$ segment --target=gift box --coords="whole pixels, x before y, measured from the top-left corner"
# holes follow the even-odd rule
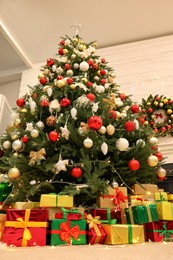
[[[73,196],[66,195],[50,194],[42,194],[40,200],[40,207],[65,207],[69,208],[73,207]]]
[[[116,209],[117,208],[111,208],[113,209],[107,208],[90,208],[92,209],[88,209],[85,211],[87,214],[91,214],[94,217],[99,216],[100,218],[100,222],[102,223],[106,223],[110,224],[110,223],[114,224],[117,223],[121,223],[121,211]]]
[[[86,244],[86,220],[83,219],[79,220],[78,220],[55,219],[51,221],[51,230],[49,231],[51,235],[50,240],[50,244],[53,246],[64,244],[68,244],[77,245]]]
[[[0,212],[0,241],[2,240],[3,230],[4,232],[6,218],[6,214],[1,214]]]
[[[159,220],[161,221],[153,222],[145,224],[145,229],[146,239],[147,241],[160,242],[164,242],[162,241],[169,242],[169,241],[172,242],[173,240],[173,221],[163,221]]]
[[[134,184],[131,188],[134,192],[134,194],[138,195],[153,194],[158,191],[158,189],[157,185],[153,184]]]
[[[24,210],[8,209],[7,212],[4,232],[3,237],[3,242],[7,244],[8,245],[13,245],[18,247],[23,246],[42,246],[46,245],[46,227],[48,226],[47,219],[47,210],[45,209],[28,209]]]
[[[103,244],[104,241],[106,237],[106,234],[103,227],[102,226],[100,221],[100,217],[96,216],[97,217],[92,217],[91,213],[90,215],[89,213],[87,216],[87,222],[89,230],[87,230],[87,238],[88,244],[92,245],[93,244]]]
[[[126,207],[128,205],[128,201],[127,188],[125,187],[121,187],[115,188],[109,187],[108,190],[108,195],[106,194],[104,194],[98,198],[97,199],[96,203],[99,208],[113,208],[117,207],[118,209]]]
[[[106,237],[104,241],[104,244],[118,245],[123,244],[132,244],[143,243],[145,240],[144,230],[144,226],[142,225],[136,225],[118,224],[114,225],[110,224],[102,224],[107,236]]]
[[[173,201],[173,194],[169,194],[167,195],[168,201]]]
[[[126,216],[126,220],[128,224],[142,224],[154,221],[158,221],[159,219],[158,213],[157,210],[156,204],[146,204],[148,205],[144,205],[130,206],[130,207],[125,209]]]
[[[164,201],[168,201],[168,196],[166,192],[155,192],[154,195],[155,201],[158,202]]]
[[[157,212],[158,210],[158,215],[160,220],[173,220],[173,204],[169,202],[165,201],[161,201],[163,202],[156,202]]]
[[[16,202],[12,204],[11,203],[11,208],[13,209],[17,209],[22,210],[23,208],[23,210],[27,209],[31,209],[38,208],[36,209],[40,208],[40,202]]]
[[[79,212],[77,208],[71,209],[67,209],[63,207],[62,207],[60,211],[56,212],[55,217],[57,219],[75,220],[80,220],[85,218],[85,214],[84,214],[80,212]]]
[[[153,203],[155,203],[154,194],[146,194],[144,195],[131,195],[130,198],[130,205],[132,206],[139,205],[141,202],[146,201]]]

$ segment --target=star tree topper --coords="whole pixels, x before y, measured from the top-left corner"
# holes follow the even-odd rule
[[[77,36],[78,35],[80,30],[83,28],[82,25],[77,22],[75,22],[75,24],[70,27],[75,30],[75,35]]]

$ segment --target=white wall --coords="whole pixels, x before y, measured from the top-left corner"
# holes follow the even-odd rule
[[[142,41],[123,45],[100,49],[97,51],[98,55],[105,58],[109,62],[109,66],[113,68],[117,75],[116,82],[120,85],[122,90],[128,93],[133,95],[132,98],[135,101],[140,102],[142,98],[147,98],[151,94],[155,95],[157,94],[164,95],[173,99],[173,36],[168,36],[166,37],[158,38],[150,40]],[[30,69],[23,72],[22,77],[19,96],[25,95],[27,89],[27,85],[33,86],[34,84],[38,83],[38,74],[42,64],[35,64],[33,69]],[[168,156],[166,163],[173,162],[173,137],[167,137],[160,140],[160,146],[164,156]],[[166,148],[169,146],[169,149]]]

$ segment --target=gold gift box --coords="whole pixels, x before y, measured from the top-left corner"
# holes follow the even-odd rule
[[[107,236],[104,241],[104,244],[118,245],[123,244],[134,244],[141,243],[145,242],[144,227],[143,225],[136,225],[118,224],[114,225],[108,224],[102,224],[103,227],[107,235]]]
[[[168,199],[168,194],[165,192],[155,192],[154,195],[155,201],[167,201]]]
[[[141,205],[142,200],[143,201],[147,201],[155,203],[153,202],[155,202],[154,197],[154,195],[152,194],[148,194],[144,195],[131,195],[130,198],[130,202],[131,206],[140,205]]]
[[[12,204],[11,203],[11,208],[13,209],[17,209],[21,210],[30,209],[39,208],[40,206],[40,202],[16,202]]]
[[[131,188],[137,196],[138,195],[148,195],[153,194],[158,191],[158,189],[157,185],[153,184],[134,184]]]
[[[115,188],[109,187],[108,190],[108,195],[104,194],[104,195],[99,197],[98,199],[97,197],[96,203],[99,208],[115,208],[116,206],[113,201],[115,196],[116,196],[116,190]],[[128,199],[127,188],[125,187],[118,187],[118,190],[122,191],[125,197],[126,197],[125,199],[125,203],[121,202],[120,203],[120,208],[123,208],[128,206]]]
[[[73,207],[73,196],[66,195],[50,194],[42,194],[40,200],[40,207],[65,207],[69,208]]]
[[[173,194],[168,194],[167,197],[168,197],[168,201],[173,201]]]
[[[161,202],[156,202],[157,212],[158,210],[158,215],[160,220],[173,220],[173,204],[167,201],[163,201]]]
[[[0,241],[2,240],[3,230],[4,232],[6,218],[6,214],[0,214]]]

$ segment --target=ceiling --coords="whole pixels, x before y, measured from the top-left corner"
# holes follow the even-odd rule
[[[69,35],[71,37],[75,35],[75,31],[70,27],[77,22],[82,25],[83,29],[78,32],[85,42],[97,41],[97,48],[107,47],[137,41],[165,36],[173,34],[173,17],[172,13],[173,7],[173,0],[128,0],[86,1],[76,0],[70,1],[48,0],[0,0],[0,85],[19,78],[22,71],[28,68],[32,68],[33,64],[43,62],[51,57],[55,57],[56,52],[61,36]]]

